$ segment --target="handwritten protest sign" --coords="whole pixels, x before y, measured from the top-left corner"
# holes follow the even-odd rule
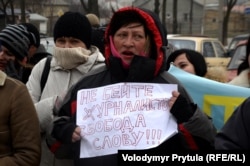
[[[177,85],[169,84],[127,83],[120,83],[91,89],[85,89],[78,91],[77,98],[77,123],[81,128],[81,147],[80,158],[85,158],[103,155],[114,154],[118,152],[118,149],[122,150],[129,149],[145,149],[157,146],[177,132],[177,125],[175,119],[169,111],[168,101],[172,95],[171,94],[172,90],[177,90]]]

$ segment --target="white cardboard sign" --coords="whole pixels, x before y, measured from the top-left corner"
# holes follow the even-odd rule
[[[178,132],[177,129],[177,123],[169,110],[168,101],[172,95],[171,94],[172,90],[177,90],[177,85],[173,84],[132,83],[119,83],[97,88],[79,90],[77,96],[77,125],[81,127],[81,141],[80,158],[85,158],[104,155],[113,154],[117,153],[119,148],[121,150],[142,149],[146,149],[158,146],[162,142]]]

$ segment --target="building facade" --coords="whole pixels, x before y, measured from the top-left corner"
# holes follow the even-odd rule
[[[177,3],[177,10],[176,17],[177,27],[176,29],[178,34],[198,34],[210,36],[214,37],[214,36],[218,35],[219,20],[218,19],[218,0],[175,0]],[[47,35],[51,36],[52,34],[54,25],[57,19],[65,12],[71,10],[77,11],[71,7],[74,4],[78,4],[78,9],[82,8],[80,2],[76,0],[26,0],[25,3],[26,10],[30,13],[36,13],[48,19],[46,22],[47,28]],[[128,6],[132,5],[134,6],[146,8],[153,11],[155,8],[155,0],[98,0],[98,6],[100,14],[100,19],[102,24],[106,24],[108,23],[113,11],[123,6]],[[250,6],[249,2],[243,3],[243,0],[242,3],[236,5],[232,11],[230,17],[228,25],[228,36],[232,36],[236,34],[245,33],[249,33],[250,25]],[[160,5],[159,6],[159,16],[163,21],[165,16],[165,22],[163,22],[169,34],[173,33],[173,22],[175,18],[173,16],[173,4],[174,0],[166,0],[166,12],[164,16],[162,16],[163,6],[163,0],[159,0]],[[19,1],[15,1],[14,7],[20,10],[20,6]],[[0,20],[0,26],[3,27],[6,22]],[[0,19],[2,19],[1,12],[0,14]],[[84,10],[81,11],[84,13]],[[86,0],[83,2],[87,2]]]

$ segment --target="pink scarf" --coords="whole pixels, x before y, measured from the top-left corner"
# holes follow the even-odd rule
[[[130,65],[123,61],[120,54],[118,53],[114,46],[113,40],[111,35],[110,37],[109,35],[110,40],[111,52],[113,56],[121,59],[123,67],[126,69],[127,69],[131,66]]]
[[[125,69],[128,69],[130,66],[130,64],[128,64],[122,60],[121,56],[117,51],[115,47],[114,46],[113,40],[111,35],[110,37],[109,35],[111,50],[111,52],[113,56],[121,59],[122,61],[122,64]],[[146,51],[145,52],[141,52],[139,56],[145,56],[145,58],[147,54]]]

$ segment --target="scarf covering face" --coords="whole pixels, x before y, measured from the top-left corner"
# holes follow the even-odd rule
[[[78,66],[87,62],[91,54],[91,51],[81,47],[71,48],[66,48],[54,47],[54,57],[58,66],[60,66],[65,69],[72,69],[77,67]]]

